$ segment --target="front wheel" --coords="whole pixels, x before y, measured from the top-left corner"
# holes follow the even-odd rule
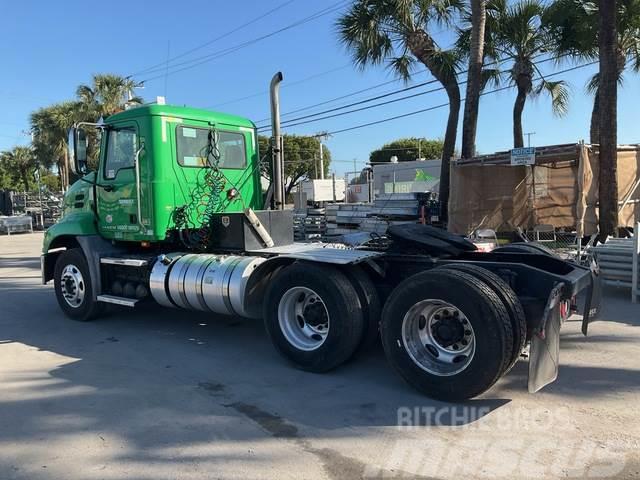
[[[61,253],[55,264],[54,277],[54,286],[57,300],[60,307],[69,318],[80,321],[88,321],[96,317],[101,311],[101,305],[93,299],[93,287],[86,258],[80,249],[70,249]]]
[[[334,267],[304,262],[296,262],[282,270],[272,281],[264,302],[264,319],[266,329],[275,347],[281,354],[303,370],[320,373],[328,371],[342,364],[352,356],[361,341],[363,330],[363,315],[359,296],[353,285],[345,275]]]

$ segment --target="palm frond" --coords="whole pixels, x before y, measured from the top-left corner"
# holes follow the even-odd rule
[[[499,87],[502,79],[503,72],[498,68],[483,68],[481,75],[481,90],[483,90],[489,85],[495,88]]]
[[[599,73],[596,73],[590,78],[585,87],[588,93],[594,96],[599,87]]]
[[[542,79],[534,91],[536,95],[544,92],[548,94],[552,101],[552,110],[553,114],[560,117],[566,115],[568,111],[570,95],[566,82],[561,80],[559,81],[549,81]]]
[[[410,55],[405,51],[401,56],[391,58],[388,64],[388,68],[392,70],[396,75],[406,82],[410,80],[412,72],[412,68],[416,61],[414,57]]]
[[[447,50],[437,50],[431,54],[431,66],[439,72],[441,76],[445,77],[454,78],[456,77],[461,65],[461,58],[455,49],[451,49]]]
[[[386,12],[388,5],[383,1],[356,0],[351,6],[349,10],[337,20],[336,27],[340,41],[350,50],[354,62],[360,69],[369,64],[379,64],[389,55],[393,53],[393,44],[390,37],[391,33]]]

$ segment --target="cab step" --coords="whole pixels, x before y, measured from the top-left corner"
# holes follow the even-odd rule
[[[100,259],[100,264],[106,264],[127,266],[136,267],[142,267],[148,265],[148,260],[144,259],[129,258],[113,257],[104,257]]]
[[[98,302],[114,304],[129,307],[135,307],[139,300],[125,297],[121,297],[112,295],[108,295],[98,295],[97,300]]]

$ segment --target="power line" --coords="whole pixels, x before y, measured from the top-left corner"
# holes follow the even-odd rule
[[[386,105],[400,101],[439,91],[444,90],[444,87],[440,87],[426,91],[383,102],[373,105],[315,119],[304,122],[292,123],[293,122],[323,115],[366,103],[390,96],[437,82],[437,80],[433,80],[372,97],[359,101],[322,111],[292,119],[283,121],[283,127],[290,127],[336,117],[368,109]],[[554,57],[551,57],[546,59],[534,62],[536,65],[558,59]],[[496,65],[499,62],[495,61],[484,65],[487,67]],[[268,125],[257,126],[259,131],[268,128]],[[467,69],[456,73],[460,75],[467,73]],[[459,82],[459,85],[466,85],[466,81]],[[533,58],[538,58],[543,55],[539,55]]]
[[[333,108],[320,112],[303,116],[288,120],[282,122],[284,127],[284,123],[289,123],[329,113],[353,106],[360,105],[368,102],[387,97],[410,90],[431,84],[438,82],[434,79],[426,82],[407,87],[387,93],[378,95],[370,98],[355,102],[342,106]],[[261,129],[268,126],[264,125],[257,128]],[[419,95],[426,93],[427,92],[423,92]]]
[[[299,108],[282,114],[283,117],[289,115],[314,108],[316,107],[335,102],[335,101],[351,97],[355,95],[376,89],[386,85],[400,81],[398,78],[387,81],[362,89],[346,94],[321,102],[308,106]],[[424,69],[414,73],[414,75],[421,73],[428,72],[428,69]],[[269,118],[264,118],[255,122],[259,123],[270,120]]]
[[[170,75],[190,69],[237,51],[283,32],[304,24],[326,15],[334,12],[340,9],[346,4],[348,0],[341,0],[332,5],[279,29],[231,47],[183,62],[171,65],[172,68],[178,67],[185,65],[184,67],[168,72]],[[161,74],[142,80],[142,82],[149,82],[165,76],[165,74]],[[163,69],[156,69],[158,72]],[[147,73],[153,73],[153,71]]]
[[[317,73],[293,82],[288,82],[280,88],[290,87],[296,85],[301,84],[310,80],[347,68],[352,66],[351,62],[322,72]],[[213,108],[218,107],[248,99],[266,95],[270,93],[268,90],[229,100],[221,103],[215,104],[204,108]]]
[[[445,107],[449,105],[449,101],[442,104],[410,112],[363,124],[328,132],[329,135],[333,135],[371,126],[402,118],[405,118],[410,116]],[[583,68],[598,63],[597,61],[594,61],[549,74],[545,77],[549,77],[565,73]],[[482,96],[513,88],[513,85],[511,85],[483,92],[480,95]],[[465,99],[461,99],[463,102]]]
[[[130,77],[138,75],[152,71],[162,66],[166,66],[167,63],[183,57],[221,40],[259,21],[294,2],[296,0],[287,0],[274,8],[235,28],[213,39],[198,45],[173,57],[171,57],[164,61],[151,66],[130,75]]]
[[[386,105],[400,101],[443,90],[445,87],[439,87],[437,88],[398,98],[359,108],[337,113],[334,114],[295,123],[289,123],[298,120],[314,117],[323,113],[311,114],[297,119],[293,119],[283,123],[282,127],[284,128],[296,126],[332,118]],[[347,107],[337,107],[326,112],[341,110]],[[355,104],[367,103],[372,100],[364,100]],[[466,84],[466,80],[458,83],[460,85]],[[259,129],[269,128],[268,126],[259,127]]]
[[[442,86],[437,88],[398,98],[359,108],[324,116],[325,117],[311,118],[326,113],[341,110],[350,106],[366,103],[382,96],[375,97],[343,106],[334,108],[326,111],[313,114],[283,122],[283,128],[296,126],[306,124],[337,117],[382,106],[401,101],[417,97],[423,95],[440,91],[445,89]],[[550,61],[555,61],[555,58],[549,58],[533,63],[536,65]],[[306,120],[295,123],[290,123],[301,119],[312,118],[310,120]],[[463,85],[467,83],[467,79],[459,82],[459,85]],[[259,130],[268,128],[268,126],[257,127]],[[406,90],[404,89],[395,92],[398,93]],[[467,71],[461,71],[459,74],[465,73]],[[436,81],[434,80],[426,83],[433,83]]]

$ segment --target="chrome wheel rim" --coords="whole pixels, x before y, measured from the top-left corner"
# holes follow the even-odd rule
[[[69,264],[63,269],[60,280],[62,297],[63,297],[67,304],[73,308],[77,308],[81,306],[85,297],[86,287],[82,274],[78,268],[74,264]]]
[[[326,339],[329,331],[329,316],[327,308],[320,296],[314,291],[306,287],[298,286],[291,288],[284,293],[278,305],[278,315],[280,328],[287,341],[297,349],[305,351],[313,351],[320,347]]]
[[[444,301],[435,299],[429,299],[418,302],[410,308],[403,319],[402,328],[402,338],[404,347],[412,361],[419,367],[431,374],[439,376],[449,376],[457,374],[466,369],[471,362],[475,353],[476,342],[473,327],[464,313],[456,307]]]

